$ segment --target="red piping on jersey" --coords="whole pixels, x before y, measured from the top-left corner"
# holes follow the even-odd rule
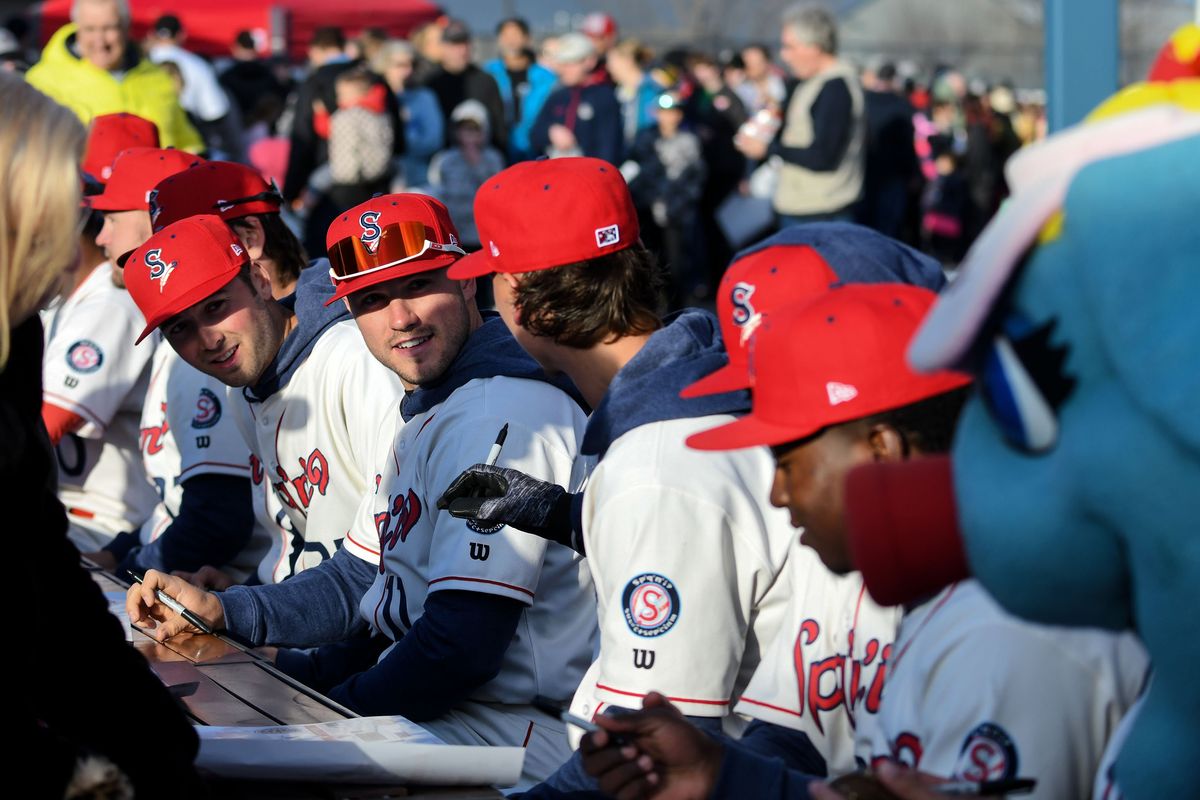
[[[180,473],[177,479],[181,481],[183,476],[196,469],[205,466],[211,466],[234,469],[244,473],[249,474],[250,469],[248,464],[234,464],[222,462],[204,461],[192,465]]]
[[[100,421],[100,416],[86,406],[67,397],[48,391],[43,391],[43,397],[57,398],[83,411],[89,418],[86,420],[99,428],[102,433],[108,426]],[[66,411],[74,413],[71,408],[67,408],[57,403],[50,403],[62,408]]]
[[[436,417],[436,413],[429,416],[425,422],[424,422],[414,438],[414,441],[424,430],[432,420]]]
[[[446,576],[427,582],[429,586],[441,582],[455,580],[488,584],[503,587],[517,591],[527,595],[531,598],[534,598],[534,593],[522,587],[491,580],[460,576]]]
[[[285,407],[281,413],[278,421],[274,439],[275,460],[278,465],[280,461],[278,451],[278,436],[281,429],[282,421],[286,413],[287,408]]]
[[[799,717],[803,716],[801,712],[761,701],[742,696],[739,701],[771,709],[794,716]]]
[[[68,514],[85,519],[95,519],[95,513],[87,510],[75,507],[67,507],[66,510]]]
[[[276,525],[280,535],[281,543],[280,556],[271,571],[271,580],[275,582],[275,576],[284,559],[286,558],[288,550],[288,541],[289,537],[287,531],[280,526]],[[264,510],[266,507],[266,502],[264,497]]]
[[[347,531],[345,538],[349,539],[354,544],[358,547],[376,556],[380,556],[380,551],[375,550],[360,542]]]
[[[709,700],[684,698],[669,696],[667,699],[674,702],[678,702],[707,705],[729,705],[729,700]],[[596,685],[597,689],[606,691],[626,696],[644,698],[647,694],[620,690],[615,688],[597,683]]]
[[[534,724],[531,720],[528,725],[527,731],[521,746],[523,748],[527,747],[532,735]]]

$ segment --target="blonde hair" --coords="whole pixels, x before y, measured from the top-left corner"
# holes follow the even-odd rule
[[[0,370],[8,363],[11,329],[31,315],[58,286],[63,272],[74,264],[77,252],[80,185],[78,170],[85,139],[85,131],[75,115],[10,73],[0,73],[0,148],[0,348]]]

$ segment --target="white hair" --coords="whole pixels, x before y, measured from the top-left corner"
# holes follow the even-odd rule
[[[127,31],[131,23],[131,15],[128,0],[73,0],[70,13],[70,18],[72,22],[77,22],[78,10],[81,5],[86,4],[98,4],[103,3],[115,7],[121,27]]]
[[[800,41],[813,46],[830,55],[836,55],[838,48],[838,37],[836,20],[828,10],[818,5],[798,4],[787,9],[782,16],[783,27],[790,27]]]

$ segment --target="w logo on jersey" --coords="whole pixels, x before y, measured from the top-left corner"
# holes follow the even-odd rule
[[[169,263],[163,262],[161,248],[155,248],[147,252],[144,257],[144,261],[149,270],[150,278],[159,282],[160,288],[160,293],[163,291],[170,275],[176,267],[178,262],[174,261]]]
[[[366,211],[361,214],[359,218],[359,224],[362,229],[362,234],[360,238],[363,244],[367,246],[368,250],[373,250],[382,232],[378,222],[380,216],[380,212],[374,211]]]

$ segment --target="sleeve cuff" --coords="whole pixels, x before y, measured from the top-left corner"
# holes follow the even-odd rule
[[[254,592],[243,586],[234,586],[222,592],[215,593],[221,605],[224,617],[226,631],[244,640],[252,646],[260,646],[265,644],[265,635],[261,623],[262,611]]]

